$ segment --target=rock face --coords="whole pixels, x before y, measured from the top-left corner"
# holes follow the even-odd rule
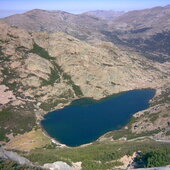
[[[5,149],[0,148],[0,157],[1,159],[5,159],[6,160],[7,159],[12,160],[20,164],[24,165],[33,166],[33,164],[27,159],[18,155],[17,153],[9,151],[3,150]]]
[[[57,162],[44,164],[44,166],[42,167],[52,170],[73,170],[73,168],[72,168],[67,164],[64,162],[59,161]]]
[[[13,95],[12,91],[10,91],[7,89],[9,88],[4,85],[0,85],[0,104],[3,105],[7,104],[8,103],[12,100],[15,100],[15,96]]]

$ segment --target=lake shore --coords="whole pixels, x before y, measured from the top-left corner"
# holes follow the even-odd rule
[[[63,145],[62,143],[55,139],[58,139],[50,136],[52,135],[49,135],[48,133],[44,128],[40,122],[41,126],[41,129],[42,127],[43,131],[45,134],[46,135],[52,139],[54,143],[58,144]],[[78,102],[78,104],[80,100],[84,100],[85,99],[82,99],[78,100],[77,100],[71,103],[68,108],[73,107],[75,107],[76,102]],[[94,142],[95,141],[103,135],[103,133],[101,134],[94,139],[96,140],[91,140]],[[101,102],[109,101],[111,97],[110,95],[109,98],[105,98],[109,100],[106,100],[102,99]],[[90,143],[92,142],[87,142],[89,143],[80,144],[76,144],[76,145],[75,147]],[[75,120],[77,116],[80,116],[80,114],[76,114],[78,115],[72,119],[75,121],[77,120]],[[57,112],[61,112],[64,110],[60,108],[61,109],[57,110]],[[45,121],[45,117],[47,117],[50,115],[48,114],[47,113],[44,117],[44,119]],[[152,99],[155,94],[157,93],[156,92],[154,89],[154,95],[153,94]],[[134,91],[129,91],[126,93],[131,93]],[[69,146],[71,145],[63,144],[66,145],[67,147],[71,147]],[[142,93],[142,90],[133,90],[136,91],[141,91]],[[63,113],[58,114],[61,116]],[[71,136],[71,138],[74,138],[74,136]],[[51,114],[53,114],[53,112],[52,112],[49,113]],[[128,123],[126,121],[126,124],[122,124],[125,125]],[[100,102],[96,102],[99,104],[100,104]],[[109,131],[112,130],[111,131],[114,130],[115,129],[109,130]],[[133,112],[134,115],[136,112]],[[116,128],[115,130],[118,129],[120,128]],[[148,90],[150,89],[146,89],[144,90]],[[150,98],[148,102],[151,100]],[[114,94],[113,99],[115,96]],[[150,88],[151,92],[153,89],[151,90]],[[120,95],[119,93],[118,97]],[[70,146],[72,147],[74,147],[74,146]],[[120,93],[123,94],[125,93]],[[94,103],[96,103],[95,101]],[[67,115],[66,117],[68,117]]]

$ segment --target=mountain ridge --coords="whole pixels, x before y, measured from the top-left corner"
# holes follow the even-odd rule
[[[113,19],[106,20],[92,16],[84,14],[78,14],[76,15],[61,11],[57,11],[35,10],[14,16],[7,17],[2,20],[11,25],[20,27],[28,30],[44,32],[64,32],[81,40],[86,41],[92,43],[99,41],[108,41],[121,46],[125,46],[126,48],[130,48],[148,58],[157,62],[165,62],[170,60],[170,44],[169,40],[170,34],[170,26],[169,22],[170,14],[170,7],[154,7],[154,8],[142,10],[132,11],[126,13]]]
[[[107,10],[97,10],[93,11],[89,11],[81,14],[84,15],[93,16],[101,19],[105,19],[108,20],[113,19],[120,16],[124,14],[126,12],[121,11]]]

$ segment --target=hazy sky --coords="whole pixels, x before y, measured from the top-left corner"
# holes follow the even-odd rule
[[[78,13],[91,10],[95,10],[99,9],[106,10],[122,10],[126,11],[130,10],[139,9],[150,8],[156,6],[164,6],[168,4],[170,4],[170,0],[0,0],[0,12],[1,14],[8,10],[8,12],[17,11],[19,12],[38,8],[38,9],[57,10],[62,10],[74,13]]]

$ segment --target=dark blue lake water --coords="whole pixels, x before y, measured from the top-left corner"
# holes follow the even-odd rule
[[[127,124],[133,114],[141,110],[146,109],[149,105],[149,101],[155,94],[155,90],[151,89],[144,89],[142,90],[134,90],[126,92],[111,96],[107,98],[97,101],[87,98],[80,99],[75,101],[70,105],[60,110],[55,111],[51,112],[44,117],[45,119],[41,122],[43,127],[50,136],[54,138],[60,142],[69,146],[76,146],[92,142],[105,133],[112,130],[118,129]]]

